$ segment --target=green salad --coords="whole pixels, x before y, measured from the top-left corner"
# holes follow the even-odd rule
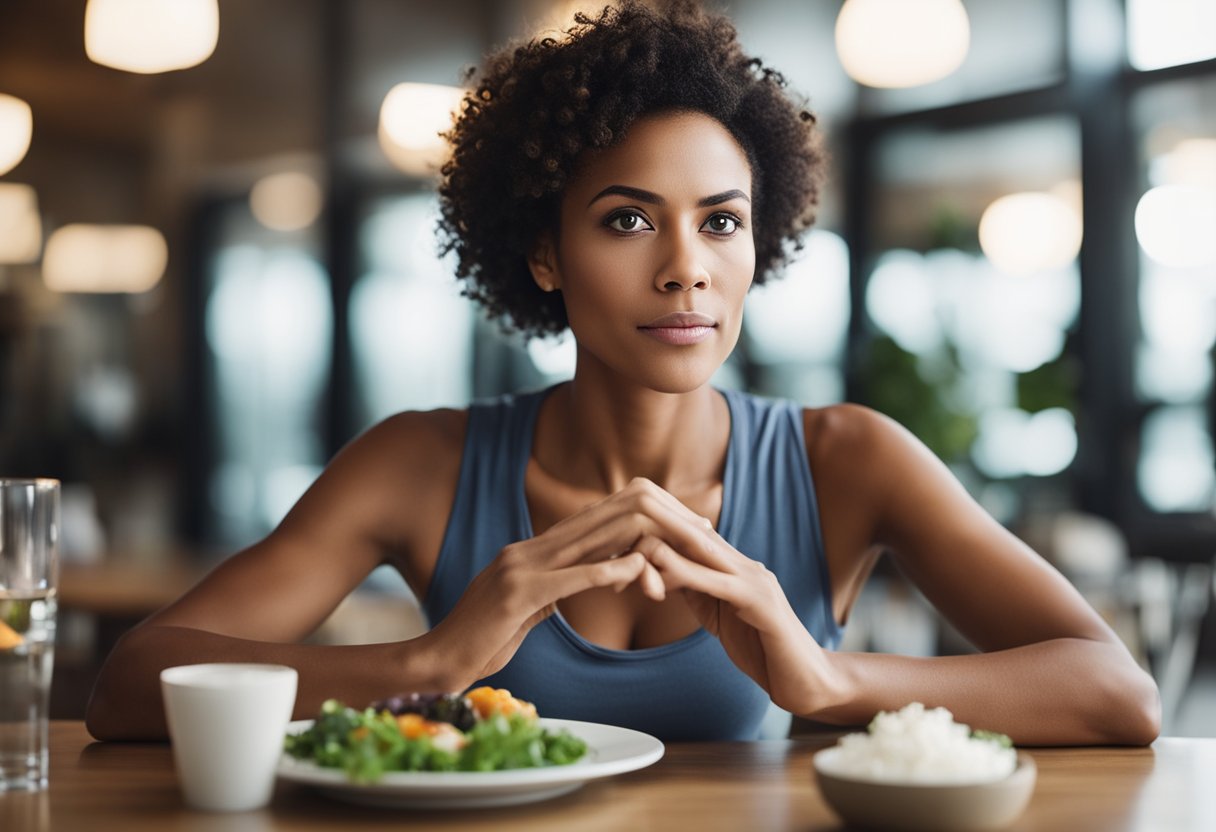
[[[506,692],[483,688],[462,696],[447,694],[414,694],[407,697],[395,697],[359,710],[332,699],[325,702],[313,725],[303,732],[285,737],[285,752],[293,757],[344,771],[354,782],[374,782],[387,772],[484,772],[570,764],[586,756],[587,743],[565,730],[553,731],[542,728],[531,705],[512,698]]]

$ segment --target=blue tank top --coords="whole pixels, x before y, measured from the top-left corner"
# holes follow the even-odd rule
[[[635,650],[609,649],[582,638],[557,611],[532,629],[506,667],[479,683],[501,687],[537,705],[540,715],[630,727],[667,740],[755,740],[771,701],[765,691],[734,665],[716,638],[702,628],[673,643]],[[764,563],[778,578],[800,620],[821,645],[834,650],[843,634],[833,615],[817,505],[807,458],[801,413],[796,404],[722,390],[729,407],[731,423],[718,532],[739,551]],[[432,624],[444,619],[470,582],[507,544],[534,536],[523,485],[539,407],[548,389],[471,405],[457,491],[434,573],[422,606]]]

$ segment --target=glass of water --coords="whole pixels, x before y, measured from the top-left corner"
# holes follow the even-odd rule
[[[0,792],[38,790],[46,787],[48,770],[48,706],[52,669],[56,611],[60,509],[60,483],[52,479],[0,479]]]

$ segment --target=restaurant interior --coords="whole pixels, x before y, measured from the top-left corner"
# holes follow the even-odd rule
[[[460,291],[435,242],[437,135],[449,122],[468,69],[495,45],[559,28],[599,3],[538,0],[208,0],[163,4],[126,0],[6,0],[0,7],[0,475],[62,480],[61,583],[52,718],[80,718],[100,662],[126,629],[177,596],[223,559],[270,532],[345,442],[395,411],[446,406],[553,383],[573,373],[570,338],[524,341],[492,325]],[[740,344],[714,383],[815,406],[858,401],[890,415],[918,435],[990,513],[1065,572],[1159,681],[1166,734],[1216,737],[1216,3],[1206,0],[906,0],[915,15],[897,43],[870,36],[866,0],[706,0],[732,17],[746,48],[780,70],[820,119],[833,161],[815,228],[782,279],[751,292]],[[844,648],[933,656],[971,650],[884,558],[848,624]],[[357,643],[408,637],[427,625],[400,576],[380,569],[313,636],[320,643]],[[174,4],[178,20],[153,19]]]

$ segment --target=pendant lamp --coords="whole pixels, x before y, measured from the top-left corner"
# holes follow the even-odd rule
[[[219,13],[217,0],[89,0],[85,13],[85,46],[88,57],[98,64],[134,73],[152,74],[188,68],[203,62],[213,53],[218,39]]]
[[[43,279],[48,288],[61,292],[115,293],[141,293],[153,288],[160,280],[167,266],[168,250],[165,238],[156,228],[139,225],[112,225],[68,224],[53,232],[47,242],[43,260]]]
[[[250,208],[256,220],[268,229],[287,232],[300,230],[308,227],[316,221],[322,211],[324,195],[321,188],[314,176],[298,171],[285,171],[264,176],[255,183],[250,192]]]
[[[979,223],[978,232],[981,249],[990,261],[1004,273],[1017,275],[1029,274],[1065,267],[1078,256],[1082,239],[1082,220],[1076,209],[1060,196],[1049,192],[1022,192],[1005,195],[992,202],[984,211]]]
[[[924,85],[947,76],[961,65],[969,49],[970,29],[968,16],[960,0],[846,0],[837,18],[835,36],[838,56],[848,75],[863,85],[882,88],[904,88]]]
[[[0,183],[0,264],[16,264],[33,262],[37,260],[41,247],[41,224],[35,189],[27,184],[9,183]]]
[[[18,165],[26,154],[30,145],[32,134],[32,112],[30,106],[23,100],[0,92],[0,175],[4,175]]]
[[[1209,267],[1216,263],[1216,240],[1211,231],[1216,225],[1216,138],[1200,136],[1182,139],[1168,152],[1154,158],[1150,166],[1150,188],[1138,200],[1134,219],[1136,236],[1140,246],[1149,257],[1166,266],[1185,269]]]
[[[398,84],[389,91],[381,107],[378,134],[380,145],[391,162],[405,173],[421,177],[434,175],[442,165],[448,152],[447,143],[439,134],[450,129],[464,93],[463,89],[450,86],[406,82]]]

